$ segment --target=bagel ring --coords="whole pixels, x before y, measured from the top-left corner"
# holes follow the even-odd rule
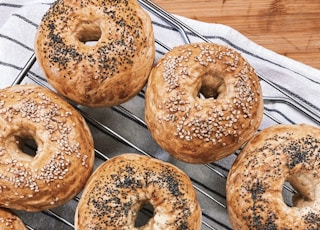
[[[75,196],[81,191],[87,179],[92,173],[94,158],[93,140],[89,129],[81,115],[70,105],[64,100],[46,88],[29,84],[31,85],[17,85],[0,90],[0,206],[19,210],[32,211],[38,211],[59,206]],[[36,147],[35,152],[28,154],[24,147],[28,139],[33,140]]]
[[[38,28],[35,40],[35,52],[38,63],[44,72],[49,82],[59,93],[73,101],[86,106],[95,107],[113,106],[125,102],[137,94],[145,84],[152,66],[155,54],[155,48],[153,30],[150,17],[140,6],[136,0],[103,1],[97,0],[85,1],[75,0],[57,0],[49,9],[43,18]],[[90,45],[89,41],[97,41]]]
[[[152,70],[148,82],[145,97],[145,116],[147,125],[153,137],[162,148],[179,160],[191,163],[206,163],[218,160],[231,154],[242,146],[255,132],[259,128],[263,115],[263,101],[260,83],[255,71],[244,59],[240,54],[233,50],[224,46],[208,43],[197,43],[179,46],[174,48],[167,53]],[[204,99],[199,97],[199,92],[204,95]]]
[[[22,222],[20,218],[10,211],[3,208],[0,208],[0,229],[3,230],[27,230],[27,229],[23,222]]]
[[[318,127],[302,124],[300,125],[278,125],[267,128],[260,132],[248,142],[235,161],[229,173],[227,181],[227,203],[230,221],[234,229],[248,230],[263,229],[293,229],[298,230],[315,229],[319,229],[320,219],[320,200],[319,196],[320,188],[320,130]],[[282,193],[285,182],[289,182],[296,191],[293,195],[292,200],[292,204],[286,204]]]
[[[122,154],[107,161],[100,166],[91,176],[84,190],[76,210],[75,221],[75,229],[115,229],[136,229],[135,222],[138,213],[144,204],[148,203],[152,205],[154,210],[153,215],[146,224],[139,229],[160,229],[165,230],[186,229],[190,229],[194,230],[201,229],[201,211],[195,191],[188,176],[173,165],[145,156],[141,156],[137,154]]]

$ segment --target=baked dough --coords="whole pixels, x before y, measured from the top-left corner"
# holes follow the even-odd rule
[[[20,218],[10,211],[6,209],[2,208],[0,208],[0,229],[3,230],[27,230],[26,226],[24,224],[21,220]]]
[[[93,140],[89,129],[82,116],[68,103],[49,90],[40,86],[32,85],[17,85],[0,90],[0,206],[19,210],[38,211],[59,206],[63,204],[78,194],[91,174],[94,161],[94,153]],[[37,146],[33,155],[24,150],[24,143],[26,139],[34,140]]]
[[[120,155],[109,160],[102,164],[94,173],[90,178],[84,190],[76,210],[75,221],[75,230],[87,229],[130,230],[136,229],[153,230],[166,230],[187,229],[194,230],[201,229],[201,211],[195,191],[188,176],[175,166],[168,163],[145,156],[129,153]],[[154,210],[153,215],[145,225],[140,228],[135,227],[135,220],[140,209],[147,203],[151,204]]]
[[[206,163],[218,160],[231,154],[242,146],[256,131],[260,125],[263,115],[263,101],[260,83],[255,71],[242,56],[232,49],[220,45],[208,43],[198,43],[179,46],[174,48],[165,55],[153,69],[148,81],[145,97],[145,116],[147,125],[153,137],[162,148],[179,160],[191,163]],[[204,97],[199,96],[200,92]]]
[[[320,128],[303,124],[301,125],[278,125],[267,128],[262,131],[250,140],[235,161],[229,173],[227,181],[227,203],[230,221],[234,230],[275,229],[293,229],[298,230],[315,229],[319,229],[320,205],[320,200],[319,196],[320,188]],[[286,205],[282,194],[284,182],[289,182],[295,189],[297,193],[293,195],[292,204]]]
[[[140,7],[136,0],[103,1],[99,0],[57,0],[44,16],[39,26],[35,40],[35,52],[37,60],[44,72],[49,82],[59,93],[77,103],[92,107],[100,107],[116,105],[125,102],[137,94],[145,84],[154,61],[155,49],[153,29],[149,15]],[[96,44],[89,43],[96,40]]]

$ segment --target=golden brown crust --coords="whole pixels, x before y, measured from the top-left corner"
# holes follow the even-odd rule
[[[2,208],[0,208],[0,229],[3,230],[27,230],[26,226],[24,224],[21,220],[20,218],[10,211],[6,209]]]
[[[250,140],[235,161],[229,173],[227,183],[227,201],[229,216],[233,229],[249,230],[260,229],[319,229],[320,209],[319,203],[320,161],[320,129],[309,125],[277,125],[272,127],[265,129]],[[293,198],[293,207],[287,206],[284,201],[282,192],[285,181],[289,182],[298,192]]]
[[[135,154],[123,154],[107,161],[100,166],[89,179],[77,208],[75,218],[75,229],[115,229],[120,230],[139,229],[134,226],[137,213],[144,203],[150,203],[154,209],[154,215],[144,227],[142,228],[148,230],[156,229],[161,230],[173,230],[177,229],[194,230],[201,229],[201,211],[195,191],[188,176],[175,166],[152,158]]]
[[[84,105],[94,107],[111,106],[125,102],[138,93],[145,84],[154,60],[155,48],[153,30],[150,17],[135,0],[123,0],[119,1],[107,0],[88,0],[84,1],[58,0],[47,12],[39,26],[35,41],[35,52],[38,61],[50,83],[59,93],[76,102]],[[98,40],[96,44],[87,46],[86,41]]]
[[[191,163],[206,163],[218,160],[234,152],[253,135],[260,125],[263,114],[263,104],[261,88],[259,80],[252,67],[235,51],[226,47],[214,44],[204,43],[198,43],[177,47],[168,52],[153,69],[148,80],[146,95],[146,107],[145,111],[147,125],[152,135],[159,145],[179,160]],[[199,91],[205,95],[205,99],[198,97]]]
[[[0,91],[0,206],[21,210],[33,211],[37,211],[55,207],[64,203],[79,193],[83,187],[87,179],[91,174],[94,161],[94,153],[93,140],[90,131],[81,115],[70,105],[54,93],[42,87],[33,85],[18,85],[6,88]],[[36,156],[30,156],[24,152],[21,141],[28,138],[33,139],[37,145]]]

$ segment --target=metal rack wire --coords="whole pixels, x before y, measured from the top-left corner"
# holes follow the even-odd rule
[[[139,94],[128,103],[110,108],[98,109],[93,111],[78,105],[73,105],[83,116],[89,125],[93,133],[96,145],[95,150],[97,165],[122,152],[135,152],[141,154],[158,158],[172,163],[183,169],[190,177],[193,183],[194,188],[197,192],[203,212],[202,229],[222,230],[223,229],[231,230],[227,214],[227,208],[225,196],[225,185],[228,171],[238,152],[229,157],[218,162],[204,165],[190,165],[174,160],[158,146],[152,139],[149,134],[143,118],[144,94],[143,89]],[[28,229],[73,229],[73,219],[75,208],[79,199],[80,195],[61,207],[37,213],[27,213],[19,211],[17,213],[24,221]],[[264,97],[265,103],[284,103],[303,114],[316,123],[320,125],[320,114],[304,102],[288,94],[276,85],[260,74],[259,79],[284,95],[280,97]],[[206,42],[211,42],[194,30],[149,0],[139,0],[139,2],[146,10],[167,22],[169,24],[177,29],[185,43],[190,43],[189,34],[197,37]],[[37,84],[47,87],[48,86],[28,72],[37,61],[33,54],[13,83],[13,85],[20,84],[27,78]],[[264,119],[274,124],[283,123],[266,110],[264,114]],[[152,214],[152,210],[145,208],[140,212],[141,219],[148,219]],[[170,49],[167,45],[156,39],[156,44],[164,50],[169,51]],[[292,194],[296,192],[289,185],[285,185],[285,193]],[[141,136],[142,141],[132,138],[132,132],[137,133]],[[133,127],[134,131],[124,129],[128,126]],[[112,147],[105,147],[106,143]]]

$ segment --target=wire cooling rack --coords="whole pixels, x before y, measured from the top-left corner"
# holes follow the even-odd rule
[[[76,109],[81,113],[86,120],[92,132],[95,141],[96,167],[110,158],[119,154],[131,152],[154,157],[171,163],[180,168],[190,176],[197,194],[203,214],[202,223],[202,229],[224,230],[223,229],[231,230],[232,228],[228,220],[225,187],[228,172],[233,162],[240,150],[228,157],[217,162],[203,165],[192,165],[181,162],[174,159],[157,145],[151,137],[144,120],[144,89],[139,94],[128,102],[121,105],[108,108],[91,109],[78,105],[73,104]],[[68,230],[73,228],[75,210],[81,194],[62,206],[51,210],[46,210],[41,212],[29,213],[22,211],[14,211],[19,215],[26,225],[28,229],[64,229]],[[275,84],[260,74],[259,75],[262,84],[266,84],[278,93],[275,94],[280,96],[275,97],[265,96],[264,99],[265,104],[276,103],[285,104],[292,109],[302,114],[303,120],[309,120],[317,125],[320,125],[320,117],[319,112],[298,98],[292,96]],[[160,18],[178,31],[184,43],[190,43],[189,35],[198,37],[201,41],[211,42],[193,29],[149,0],[138,0],[142,7],[155,17]],[[36,62],[35,54],[32,56],[13,83],[13,85],[25,82],[32,82],[50,88],[46,81],[30,73]],[[272,112],[265,110],[262,124],[260,129],[275,124],[285,123],[282,119],[274,115]],[[137,225],[143,225],[152,215],[152,207],[145,207],[139,212]],[[289,184],[285,184],[283,192],[286,204],[291,205],[291,198],[295,191]],[[157,55],[161,56],[170,49],[167,44],[160,41],[156,38]],[[35,146],[30,145],[26,147],[34,150]]]

